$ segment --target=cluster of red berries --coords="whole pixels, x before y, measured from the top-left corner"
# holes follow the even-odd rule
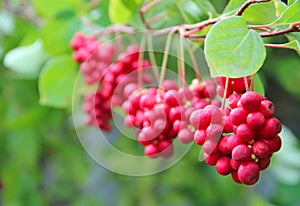
[[[247,88],[245,87],[249,87],[250,83],[250,77],[245,77],[243,78],[228,78],[228,83],[226,93],[226,98],[227,98],[232,94],[234,93],[241,94],[245,93]],[[222,97],[224,97],[224,94],[226,82],[226,77],[217,77],[216,76],[215,81],[217,84],[217,93]]]
[[[79,33],[74,36],[71,46],[74,51],[74,60],[82,65],[80,69],[85,76],[85,82],[89,84],[98,83],[99,85],[96,91],[85,95],[83,109],[88,115],[87,124],[95,126],[105,131],[111,131],[112,108],[121,105],[126,114],[125,125],[136,129],[138,142],[144,147],[144,153],[151,158],[163,157],[168,159],[174,154],[173,142],[176,137],[182,144],[187,144],[193,141],[197,144],[203,146],[205,162],[210,165],[215,165],[218,173],[222,175],[231,175],[234,182],[250,185],[254,184],[259,180],[260,171],[268,167],[272,154],[281,148],[281,140],[279,136],[282,126],[279,120],[274,117],[275,108],[272,102],[256,92],[247,91],[251,82],[249,77],[233,78],[218,77],[213,80],[207,80],[201,81],[197,79],[193,80],[189,86],[178,87],[177,83],[167,78],[159,88],[154,87],[142,88],[140,83],[150,84],[153,80],[146,69],[150,67],[150,62],[141,58],[139,46],[135,45],[130,46],[115,59],[116,47],[112,44],[102,44],[93,37],[89,37]],[[228,101],[228,107],[221,103],[216,94]]]
[[[259,177],[260,171],[268,167],[272,154],[280,149],[281,145],[281,140],[278,135],[282,127],[280,122],[277,118],[273,117],[275,110],[273,103],[269,100],[257,93],[250,91],[241,95],[236,93],[229,96],[228,103],[230,107],[226,109],[222,114],[221,108],[211,105],[207,106],[203,109],[197,110],[191,115],[190,122],[197,130],[194,137],[195,142],[200,145],[203,145],[204,157],[205,162],[211,165],[216,165],[217,172],[222,175],[227,175],[231,173],[232,179],[236,182],[251,185],[257,182]]]
[[[73,50],[73,58],[77,63],[81,63],[80,67],[80,71],[84,74],[84,79],[86,84],[90,85],[95,83],[99,83],[99,81],[102,77],[107,69],[113,61],[114,56],[116,53],[116,46],[111,43],[105,43],[107,44],[102,43],[92,36],[87,36],[81,33],[76,33],[71,41],[71,47]]]
[[[155,88],[153,87],[132,93],[124,103],[122,107],[125,111],[127,115],[125,119],[125,125],[129,127],[136,127],[138,130],[138,140],[140,144],[144,146],[144,153],[151,158],[155,158],[160,156],[164,158],[168,158],[172,156],[173,152],[173,139],[177,137],[180,142],[184,144],[187,144],[193,141],[194,132],[194,128],[189,125],[190,114],[196,109],[201,108],[211,103],[210,98],[214,99],[215,93],[210,94],[210,90],[215,91],[215,86],[211,80],[208,80],[201,82],[195,79],[189,87],[178,88],[177,84],[171,80],[165,80],[161,88]],[[126,85],[125,90],[133,91],[133,85]]]
[[[127,50],[119,55],[115,63],[112,64],[113,58],[116,51],[114,45],[108,44],[100,47],[100,43],[95,38],[86,36],[80,33],[75,35],[71,43],[71,45],[74,50],[74,60],[78,62],[82,62],[80,70],[85,76],[85,83],[90,84],[97,82],[99,85],[96,91],[85,95],[84,100],[83,109],[87,116],[86,124],[93,125],[105,131],[111,131],[111,126],[110,122],[112,115],[112,106],[120,106],[125,101],[124,90],[125,85],[136,82],[137,76],[137,71],[131,75],[129,74],[139,69],[143,69],[151,66],[147,60],[139,60],[140,47],[136,45],[132,45],[127,48]],[[153,80],[147,74],[143,75],[143,80],[148,83]]]

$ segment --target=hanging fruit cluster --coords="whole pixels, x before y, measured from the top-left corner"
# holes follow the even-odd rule
[[[272,154],[281,148],[281,140],[278,135],[282,127],[280,121],[274,117],[275,109],[274,104],[265,97],[253,91],[254,77],[231,78],[221,77],[203,80],[198,76],[188,85],[181,83],[177,84],[174,79],[164,79],[158,87],[151,87],[143,88],[143,83],[151,83],[153,79],[149,72],[151,68],[150,61],[145,59],[141,48],[137,45],[130,45],[123,51],[118,51],[116,44],[99,42],[96,38],[79,33],[72,38],[71,45],[74,60],[80,64],[80,70],[84,76],[87,85],[97,85],[96,91],[85,95],[83,109],[87,116],[86,124],[95,126],[104,131],[111,131],[112,110],[116,107],[121,107],[125,113],[124,123],[126,127],[135,128],[139,144],[144,147],[144,154],[151,158],[169,158],[173,155],[174,149],[173,143],[177,138],[180,143],[187,144],[194,142],[198,145],[202,146],[204,154],[204,161],[208,164],[216,167],[217,172],[222,175],[231,175],[235,182],[250,185],[258,182],[260,171],[268,167]],[[182,78],[184,67],[179,72]]]

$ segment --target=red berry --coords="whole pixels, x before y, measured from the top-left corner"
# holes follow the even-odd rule
[[[253,140],[255,138],[255,134],[253,130],[246,124],[242,124],[237,127],[236,132],[237,135],[242,141],[246,143]]]
[[[242,108],[236,108],[232,110],[231,111],[229,116],[231,121],[233,125],[239,125],[246,122],[247,112]]]
[[[257,163],[260,169],[260,170],[264,170],[265,169],[269,166],[270,162],[270,157],[265,157],[267,158],[263,158],[259,159],[259,161]]]
[[[257,129],[263,125],[265,121],[265,119],[264,115],[260,112],[252,112],[254,113],[249,113],[247,117],[247,123],[251,128],[256,129]]]
[[[194,135],[191,131],[190,129],[186,128],[184,129],[183,129],[178,133],[178,137],[177,137],[180,142],[184,144],[187,144],[193,141],[194,137]]]
[[[158,147],[154,144],[148,144],[150,145],[146,145],[144,149],[144,152],[148,157],[153,158],[157,158],[158,156],[159,151]]]
[[[238,172],[236,171],[232,171],[231,174],[232,180],[237,183],[241,183],[241,182],[238,177]]]
[[[239,94],[233,94],[229,96],[228,101],[229,106],[233,109],[236,108],[241,97]]]
[[[207,164],[212,166],[215,165],[216,165],[217,161],[222,157],[222,153],[221,153],[218,151],[211,154],[208,154],[204,153],[204,159]]]
[[[253,153],[259,158],[265,158],[269,156],[270,155],[270,151],[268,145],[265,143],[261,141],[257,141],[253,143],[252,148]]]
[[[194,139],[195,143],[199,145],[203,145],[206,139],[206,131],[204,130],[197,130],[194,135]]]
[[[260,109],[260,111],[266,118],[271,117],[274,115],[275,111],[275,107],[273,103],[269,100],[263,100],[261,103],[259,111]]]
[[[242,95],[240,100],[241,104],[241,105],[245,110],[250,111],[256,111],[260,108],[261,102],[263,98],[260,94],[257,93],[252,91],[248,91]]]
[[[238,162],[246,162],[250,160],[251,159],[251,155],[252,153],[250,148],[246,145],[242,144],[243,145],[239,145],[235,147],[232,151],[232,159]]]
[[[233,159],[231,159],[230,162],[231,167],[233,170],[237,170],[241,163],[242,162],[238,162]]]
[[[261,138],[268,139],[272,138],[281,132],[282,126],[280,122],[277,118],[269,118],[265,120],[265,123],[262,128],[261,127],[260,134]]]
[[[238,179],[244,184],[248,185],[252,185],[256,183],[258,181],[259,177],[260,168],[259,167],[255,162],[246,162],[248,163],[243,163],[239,166],[238,171]]]
[[[228,175],[231,171],[230,158],[226,157],[223,157],[219,159],[216,164],[216,169],[219,174],[224,175]]]
[[[279,151],[281,147],[281,139],[277,134],[275,137],[271,139],[263,140],[263,142],[267,144],[269,148],[272,153]]]

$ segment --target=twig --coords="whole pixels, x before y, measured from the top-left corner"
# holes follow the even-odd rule
[[[281,45],[275,44],[264,44],[265,47],[269,48],[273,48],[288,49],[295,49],[295,48],[288,46]]]
[[[246,1],[234,15],[235,16],[241,16],[248,7],[252,4],[257,3],[269,2],[272,0],[250,0]]]
[[[24,0],[16,6],[13,6],[9,0],[3,0],[3,7],[8,11],[15,15],[20,16],[28,20],[38,27],[40,27],[44,24],[43,23],[42,19],[37,16],[30,3],[28,0]]]
[[[299,28],[300,22],[295,22],[291,24],[290,27],[282,30],[276,30],[268,32],[264,32],[260,33],[260,36],[263,37],[269,37],[276,36],[289,33],[294,32],[300,32],[300,26]]]
[[[150,9],[162,1],[163,0],[155,0],[151,2],[142,7],[139,12],[141,17],[141,19],[143,23],[148,30],[152,30],[152,29],[150,25],[146,20],[145,17],[145,13]]]

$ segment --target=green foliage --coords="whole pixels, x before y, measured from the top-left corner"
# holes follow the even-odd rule
[[[212,76],[242,77],[243,76],[251,75],[258,71],[262,65],[266,56],[265,48],[262,39],[256,31],[250,30],[247,27],[246,23],[242,17],[230,17],[222,20],[212,26],[205,41],[205,46],[204,50],[206,59]]]
[[[64,107],[71,104],[71,94],[72,94],[78,72],[76,70],[76,65],[72,59],[68,56],[63,56],[51,59],[43,68],[39,79],[39,83],[40,103],[43,105],[48,105],[59,108]]]
[[[32,75],[36,77],[38,76],[39,69],[40,69],[45,62],[47,58],[47,56],[43,49],[42,44],[42,43],[39,39],[32,44],[28,46],[19,47],[9,51],[6,55],[4,59],[4,65],[8,68],[16,72],[23,74]]]
[[[139,30],[145,29],[138,12],[143,3],[143,0],[102,0],[96,5],[92,4],[98,1],[84,0],[31,0],[29,9],[26,2],[17,12],[5,8],[3,0],[0,3],[0,181],[3,185],[1,192],[1,205],[111,205],[241,205],[249,202],[249,205],[295,205],[299,203],[299,143],[291,132],[285,128],[282,134],[284,145],[282,152],[274,155],[275,160],[269,171],[263,172],[262,183],[250,189],[232,182],[231,177],[220,177],[212,167],[205,167],[196,158],[199,154],[199,147],[193,147],[186,156],[173,167],[161,173],[145,177],[127,177],[108,172],[91,160],[77,138],[72,122],[72,117],[78,113],[70,114],[73,93],[80,102],[83,88],[79,85],[73,92],[78,73],[78,66],[72,61],[69,42],[75,32],[80,31],[90,34],[113,23],[130,25]],[[280,0],[274,0],[270,2],[251,5],[241,16],[227,18],[200,32],[207,35],[205,46],[206,57],[214,75],[221,75],[235,77],[252,74],[259,70],[266,55],[262,40],[257,32],[248,29],[249,24],[261,25],[268,24],[277,29],[287,28],[291,22],[299,21],[299,0],[289,0],[287,5]],[[155,29],[184,24],[191,24],[216,17],[234,14],[246,0],[221,1],[217,0],[164,0],[145,13],[146,20],[159,14],[161,18],[150,25]],[[300,101],[299,56],[289,52],[268,50],[269,61],[265,62],[264,70],[290,94]],[[300,33],[288,33],[286,38],[270,38],[264,42],[290,47],[299,53]],[[125,139],[114,137],[116,147],[124,151],[141,154],[143,149],[137,146],[134,141]],[[264,72],[254,75],[255,91],[264,94]],[[272,182],[272,192],[267,196],[259,189],[264,187],[268,181]],[[21,0],[7,1],[13,6],[20,6]],[[164,47],[165,42],[153,38],[154,42]],[[124,167],[129,166],[117,159],[115,163]],[[167,65],[176,69],[176,60]]]
[[[294,22],[296,22],[300,20],[300,12],[299,14],[300,6],[300,0],[296,0],[293,4],[289,5],[289,6],[282,14],[279,18],[275,20],[276,21],[271,24],[290,24]]]

